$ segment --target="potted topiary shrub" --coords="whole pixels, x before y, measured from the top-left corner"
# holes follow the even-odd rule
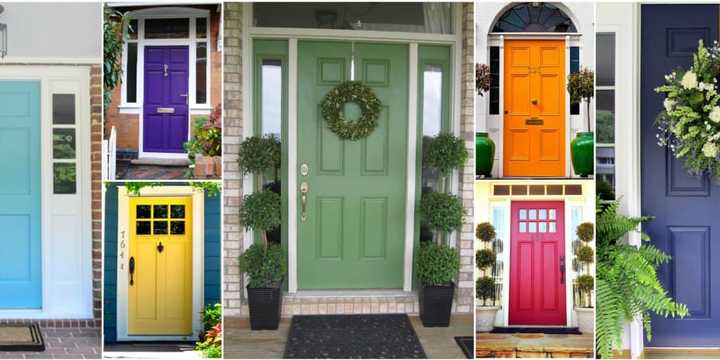
[[[476,157],[475,161],[476,165],[476,169],[475,173],[479,176],[490,177],[492,172],[495,152],[495,144],[489,136],[487,132],[476,132],[475,139],[475,147]],[[489,91],[492,84],[492,76],[490,68],[487,64],[476,64],[476,90],[478,95],[482,96]]]
[[[569,94],[572,103],[580,103],[585,101],[587,108],[586,114],[587,120],[587,132],[578,132],[575,139],[571,143],[571,150],[573,167],[576,175],[584,177],[594,174],[594,135],[591,128],[590,109],[590,102],[594,95],[594,73],[588,69],[581,69],[580,71],[573,73],[568,76],[567,90]]]
[[[575,261],[579,275],[575,280],[575,305],[574,309],[579,329],[583,333],[592,333],[594,330],[594,320],[595,312],[592,303],[592,293],[594,289],[594,280],[591,267],[594,262],[595,253],[590,244],[594,237],[594,225],[589,222],[579,224],[576,230],[576,234],[580,242],[575,251]]]
[[[261,190],[271,191],[281,195],[281,185],[278,176],[279,170],[281,166],[281,142],[276,136],[272,135],[247,137],[240,145],[238,163],[241,174],[256,174],[256,190]],[[281,224],[276,227],[267,231],[268,241],[273,244],[279,244],[281,240]]]
[[[449,327],[455,285],[453,281],[460,268],[460,261],[458,251],[446,245],[429,242],[423,242],[415,255],[415,274],[422,287],[419,298],[420,306],[420,318],[425,327]]]
[[[252,244],[240,257],[240,270],[248,275],[249,281],[247,287],[251,329],[255,330],[268,329],[277,329],[281,317],[282,295],[282,283],[286,273],[286,261],[283,248],[277,243],[270,243],[268,239],[268,232],[278,228],[282,222],[281,207],[281,197],[277,192],[258,186],[252,194],[244,196],[240,210],[240,223],[247,228],[252,229],[261,235],[261,243]],[[258,184],[263,184],[264,173],[269,170],[274,171],[276,176],[280,156],[276,145],[277,139],[272,136],[248,138],[240,144],[239,158],[238,162],[240,170],[243,174],[252,173],[258,176]]]
[[[196,118],[193,124],[192,139],[183,145],[190,159],[194,163],[193,174],[195,178],[213,178],[220,177],[222,173],[221,156],[222,135],[221,112],[221,107],[219,106],[208,116],[201,116]]]
[[[476,331],[485,332],[491,331],[494,327],[496,315],[499,309],[496,305],[497,293],[497,288],[495,279],[493,275],[494,269],[496,265],[496,252],[492,250],[496,235],[495,227],[491,224],[487,222],[476,225],[476,238],[480,240],[482,249],[476,252],[475,260],[476,266],[480,271],[480,276],[476,281],[476,298],[478,299],[475,310]]]

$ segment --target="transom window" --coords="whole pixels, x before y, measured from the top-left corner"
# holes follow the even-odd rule
[[[157,205],[136,205],[136,235],[185,235],[185,221],[186,216],[185,205],[180,204],[176,205],[159,204]]]
[[[557,232],[557,209],[533,208],[525,208],[519,209],[518,218],[519,218],[518,225],[518,231],[521,233],[553,233]]]
[[[511,7],[498,19],[493,28],[492,32],[544,32],[567,33],[574,33],[578,31],[571,19],[561,10],[552,4],[541,2],[529,2],[525,3],[520,3]]]

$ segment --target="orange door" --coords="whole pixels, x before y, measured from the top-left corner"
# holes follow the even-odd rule
[[[560,177],[565,175],[565,48],[563,40],[509,40],[505,42],[504,55],[504,164],[504,176],[531,177]]]

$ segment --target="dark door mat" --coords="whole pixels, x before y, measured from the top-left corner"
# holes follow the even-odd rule
[[[37,324],[33,324],[29,325],[0,325],[0,352],[5,351],[35,351],[40,352],[45,351],[45,346],[41,330]]]
[[[287,342],[283,358],[427,358],[425,353],[410,321],[406,314],[387,314],[377,315],[297,315],[292,318]]]
[[[552,334],[575,335],[580,335],[581,333],[578,327],[496,327],[490,332],[493,333],[507,334],[522,333],[535,333]]]
[[[463,352],[467,359],[471,359],[474,358],[474,337],[468,336],[463,336],[461,337],[454,337],[456,342]]]

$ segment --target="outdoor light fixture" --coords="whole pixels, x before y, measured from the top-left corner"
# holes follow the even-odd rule
[[[0,23],[0,58],[4,58],[7,54],[7,25],[2,23]],[[0,5],[0,14],[2,14],[4,10],[4,6]]]

